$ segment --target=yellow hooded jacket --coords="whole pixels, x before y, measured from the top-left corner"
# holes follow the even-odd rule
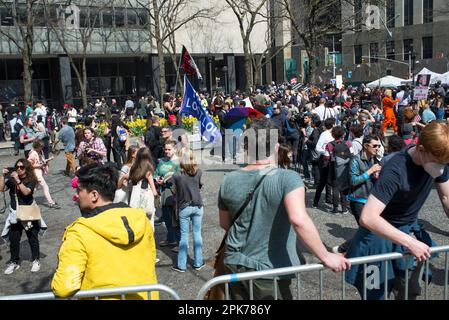
[[[59,297],[70,297],[80,290],[149,284],[157,284],[157,279],[155,269],[155,261],[156,253],[154,235],[151,223],[142,209],[123,207],[116,204],[107,206],[106,210],[90,218],[80,217],[66,229],[58,256],[59,260],[57,269],[54,275],[51,286],[55,295]],[[127,294],[126,299],[148,299],[148,293],[144,292],[133,294]],[[151,292],[151,299],[158,299],[158,292]],[[119,296],[109,296],[108,299],[117,299]]]

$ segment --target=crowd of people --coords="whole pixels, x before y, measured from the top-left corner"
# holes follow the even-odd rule
[[[409,85],[395,90],[382,88],[319,86],[306,85],[294,88],[287,84],[277,85],[273,83],[248,94],[238,91],[232,94],[215,93],[211,96],[201,93],[199,98],[211,115],[218,116],[223,143],[221,158],[235,160],[240,151],[233,136],[230,141],[226,129],[253,129],[267,140],[256,139],[256,144],[267,144],[269,132],[275,130],[279,142],[265,154],[248,158],[246,167],[225,176],[218,193],[219,224],[225,231],[225,267],[228,274],[292,266],[300,263],[296,253],[296,237],[300,238],[322,263],[334,271],[348,270],[345,280],[360,289],[365,276],[358,266],[352,268],[347,258],[381,253],[409,251],[419,261],[430,257],[431,240],[417,221],[419,211],[436,181],[445,212],[449,213],[449,172],[446,165],[449,161],[449,131],[446,120],[449,116],[449,93],[440,83],[431,89],[427,100],[416,101]],[[167,236],[157,244],[161,247],[167,246],[178,255],[172,270],[186,272],[191,223],[193,239],[193,268],[198,271],[205,267],[201,231],[204,209],[201,193],[204,177],[186,135],[173,139],[173,133],[182,123],[182,96],[165,94],[161,105],[151,96],[134,100],[129,96],[122,108],[114,98],[108,104],[104,98],[91,102],[85,110],[67,105],[62,110],[48,110],[42,101],[21,111],[16,105],[6,109],[5,120],[10,130],[17,156],[22,148],[25,154],[0,176],[0,191],[10,191],[9,213],[2,236],[10,241],[11,259],[4,274],[11,274],[20,267],[19,248],[21,234],[25,229],[32,251],[32,272],[40,271],[38,231],[47,228],[42,218],[31,224],[17,219],[17,207],[35,205],[33,194],[38,186],[42,187],[49,208],[59,209],[45,180],[53,155],[59,152],[58,142],[62,142],[67,163],[63,174],[70,178],[82,217],[67,228],[59,254],[59,263],[51,286],[56,295],[66,298],[82,288],[157,283],[154,227],[164,224]],[[338,216],[353,215],[360,228],[354,237],[328,251],[320,239],[319,232],[307,213],[307,206]],[[147,132],[137,144],[131,143],[126,121],[138,118],[147,120]],[[400,296],[404,288],[403,270],[409,266],[391,264],[389,288]],[[227,113],[238,107],[254,108],[259,115],[237,125]],[[255,280],[254,298],[274,298],[272,280]],[[232,285],[230,291],[233,299],[248,299],[250,288],[244,283]],[[281,280],[277,289],[279,298],[291,299],[290,279]],[[369,291],[369,298],[382,299],[383,289]],[[96,126],[101,122],[107,122],[103,136],[98,136]],[[125,260],[128,277],[118,276]],[[305,192],[314,194],[312,203],[306,203]],[[150,298],[147,294],[138,293],[131,298]],[[325,190],[325,204],[319,202]],[[163,117],[168,124],[161,127]],[[409,268],[417,271],[421,266]]]

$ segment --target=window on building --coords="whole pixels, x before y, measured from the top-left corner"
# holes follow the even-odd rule
[[[386,44],[386,55],[387,59],[395,60],[395,42],[393,41],[387,41]]]
[[[12,13],[12,10],[9,8],[3,7],[1,8],[0,9],[0,25],[3,26],[14,26],[14,21]]]
[[[34,25],[44,27],[48,25],[48,23],[46,20],[46,18],[45,9],[43,5],[39,5],[33,10],[34,20]],[[52,16],[53,14],[54,16],[54,10],[53,10],[48,13]]]
[[[362,45],[355,45],[354,48],[354,59],[355,57],[354,63],[357,64],[361,64],[362,62]]]
[[[387,0],[386,5],[386,13],[387,27],[390,28],[394,28],[395,26],[395,0]]]
[[[137,23],[137,15],[135,9],[127,9],[127,25],[130,26],[135,26]]]
[[[409,25],[413,25],[413,14],[414,10],[413,5],[414,0],[404,0],[404,24],[405,26]]]
[[[377,43],[371,43],[370,46],[370,63],[374,63],[378,62],[379,52],[379,44]]]
[[[107,9],[102,11],[102,27],[112,27],[113,25],[113,13],[112,9]]]
[[[24,6],[21,5],[16,8],[17,14],[17,19],[20,25],[26,25],[27,23],[27,8]]]
[[[425,59],[432,59],[433,57],[433,37],[423,37],[422,40],[422,58]]]
[[[433,0],[423,0],[423,23],[432,23],[433,21]]]
[[[355,25],[354,23],[355,30],[360,31],[362,27],[363,14],[362,5],[362,0],[355,0],[354,5],[354,9]]]
[[[98,27],[100,23],[99,20],[99,11],[94,8],[92,8],[84,7],[80,9],[80,26],[81,28],[85,28]]]
[[[116,8],[114,9],[115,15],[115,26],[119,28],[125,26],[125,12],[123,8]]]
[[[148,24],[149,20],[148,19],[148,14],[146,9],[139,9],[141,10],[137,10],[138,22],[138,23],[140,26],[144,26]]]
[[[409,55],[413,50],[413,39],[406,39],[403,41],[404,45],[404,49],[403,53],[404,57],[404,60],[407,61],[409,60]]]

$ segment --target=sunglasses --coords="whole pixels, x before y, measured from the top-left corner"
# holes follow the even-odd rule
[[[170,131],[166,130],[163,130],[160,132],[164,133],[168,133]]]
[[[17,169],[24,170],[25,168],[25,166],[21,165],[22,166],[19,165],[14,168]]]
[[[379,144],[375,144],[377,145],[369,145],[373,148],[380,148],[381,145]]]

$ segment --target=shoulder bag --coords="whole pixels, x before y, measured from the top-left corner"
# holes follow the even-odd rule
[[[19,203],[17,195],[17,188],[15,193],[16,205],[16,212],[17,220],[22,221],[33,221],[40,220],[41,218],[41,212],[39,206],[34,202],[30,205],[19,205]]]
[[[224,262],[224,256],[226,249],[225,243],[229,230],[229,228],[222,240],[221,244],[215,254],[213,265],[214,270],[215,268],[214,277],[226,274]],[[250,202],[255,192],[262,183],[264,179],[271,171],[270,169],[266,174],[263,175],[255,186],[247,194],[245,201],[236,214],[232,221],[231,227],[243,212]],[[205,296],[205,300],[225,300],[225,284],[219,284],[209,289]]]

